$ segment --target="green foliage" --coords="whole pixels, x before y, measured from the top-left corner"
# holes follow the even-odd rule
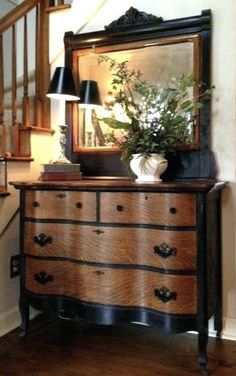
[[[164,88],[159,85],[154,85],[147,82],[139,70],[129,70],[127,61],[119,63],[115,60],[103,55],[98,57],[98,63],[109,63],[109,68],[112,72],[112,80],[111,84],[113,92],[114,101],[106,106],[112,116],[101,119],[113,129],[121,129],[125,131],[123,139],[115,142],[122,150],[122,159],[130,160],[132,154],[139,153],[147,157],[151,153],[160,153],[164,154],[173,152],[181,145],[192,142],[192,128],[196,117],[197,111],[202,105],[201,100],[208,98],[211,94],[211,89],[206,90],[203,94],[191,98],[190,94],[197,83],[192,75],[183,76],[176,78],[172,78]],[[116,119],[114,112],[114,107],[117,103],[127,116],[127,121],[124,122]]]

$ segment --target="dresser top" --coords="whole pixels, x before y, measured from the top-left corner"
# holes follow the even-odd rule
[[[102,191],[105,190],[118,191],[122,190],[127,191],[149,191],[172,192],[201,192],[201,191],[205,192],[219,190],[225,186],[226,182],[217,182],[214,180],[200,180],[175,182],[136,182],[130,179],[104,178],[98,178],[94,179],[84,179],[76,181],[14,181],[9,183],[18,189],[49,190],[89,190],[98,190]]]

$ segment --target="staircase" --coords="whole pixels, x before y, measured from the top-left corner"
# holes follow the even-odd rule
[[[45,95],[49,84],[50,77],[49,54],[49,13],[71,7],[63,1],[41,0],[25,0],[0,20],[0,157],[4,157],[8,160],[31,160],[30,135],[32,131],[37,132],[53,132],[50,128],[50,103],[48,99]]]

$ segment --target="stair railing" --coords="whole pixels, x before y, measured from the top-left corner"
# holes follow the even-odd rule
[[[25,0],[0,20],[0,156],[5,157],[10,160],[25,160],[30,159],[31,155],[30,140],[30,134],[32,130],[38,132],[53,132],[50,128],[50,104],[49,99],[45,96],[47,90],[50,78],[49,53],[49,12],[53,10],[59,10],[71,6],[64,4],[64,1],[38,0]],[[23,65],[21,76],[17,70],[19,65]],[[32,35],[33,31],[35,35],[35,39],[32,43]],[[32,70],[32,58],[34,62],[34,67]],[[31,72],[29,69],[29,61],[31,66]],[[33,57],[31,51],[35,51]]]

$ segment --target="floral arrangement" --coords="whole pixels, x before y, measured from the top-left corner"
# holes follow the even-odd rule
[[[211,89],[206,90],[201,96],[195,97],[190,96],[191,88],[193,89],[197,82],[191,74],[177,78],[173,77],[165,87],[148,83],[143,77],[142,73],[138,70],[129,70],[127,60],[120,63],[113,59],[105,55],[98,56],[98,63],[109,63],[109,68],[112,72],[112,101],[106,104],[109,116],[100,119],[114,129],[118,129],[123,130],[123,137],[118,139],[112,133],[110,137],[113,138],[113,143],[121,148],[122,152],[122,158],[126,160],[130,160],[133,154],[140,154],[145,157],[153,153],[158,153],[163,154],[173,152],[181,145],[193,142],[192,130],[196,115],[198,109],[202,106],[201,101],[211,95]],[[122,120],[117,119],[115,112],[117,105],[124,116]]]

